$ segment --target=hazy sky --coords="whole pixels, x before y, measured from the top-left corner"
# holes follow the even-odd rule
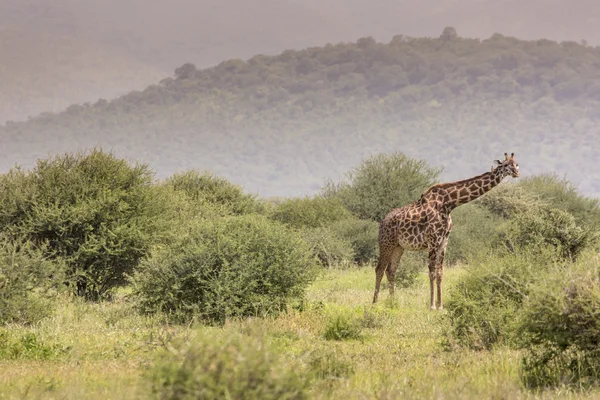
[[[591,44],[600,44],[600,1],[594,0],[272,0],[0,0],[0,123],[8,119],[21,119],[46,111],[58,111],[73,103],[113,97],[146,86],[172,74],[174,68],[186,62],[193,62],[199,67],[211,66],[229,58],[247,59],[258,53],[275,54],[289,48],[298,49],[343,41],[353,41],[367,35],[387,43],[395,34],[414,36],[438,36],[445,26],[454,26],[461,36],[486,38],[497,32],[526,39],[545,38],[557,40],[586,40]]]

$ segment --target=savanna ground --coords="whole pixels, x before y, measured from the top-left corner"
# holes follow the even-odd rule
[[[61,298],[56,314],[31,327],[7,326],[0,330],[0,346],[12,346],[13,358],[0,361],[0,397],[6,399],[23,398],[46,399],[124,399],[153,397],[147,374],[158,354],[176,338],[192,341],[209,330],[224,338],[235,333],[263,337],[283,360],[304,369],[323,356],[326,361],[320,363],[318,376],[311,382],[310,398],[380,399],[415,398],[507,399],[524,398],[600,398],[600,390],[578,392],[560,388],[539,392],[527,391],[520,382],[518,371],[520,364],[519,351],[501,347],[488,351],[448,349],[444,335],[449,326],[446,311],[432,312],[428,310],[428,281],[424,269],[412,287],[398,290],[392,300],[385,292],[377,306],[371,306],[374,272],[371,267],[324,270],[309,288],[303,308],[289,311],[276,317],[229,321],[222,327],[169,325],[155,317],[141,316],[132,309],[125,292],[120,292],[115,301],[95,303],[67,297]],[[463,274],[469,274],[468,266],[448,267],[445,276],[445,299],[452,297],[453,287]],[[343,340],[326,340],[326,332],[332,333]],[[336,329],[331,323],[341,317]]]

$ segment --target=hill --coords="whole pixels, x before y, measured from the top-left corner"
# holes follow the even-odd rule
[[[61,114],[46,114],[24,123],[10,124],[0,129],[0,144],[7,154],[0,162],[3,171],[15,163],[30,165],[37,156],[98,145],[115,150],[116,155],[149,163],[163,177],[185,168],[209,169],[264,195],[294,195],[315,193],[327,178],[337,179],[364,156],[378,152],[399,151],[445,168],[444,179],[461,179],[484,171],[506,151],[515,151],[524,175],[552,171],[574,180],[586,194],[600,195],[600,178],[593,149],[600,115],[600,49],[572,42],[526,41],[496,34],[484,41],[458,37],[448,28],[440,38],[408,38],[396,35],[388,44],[366,37],[355,42],[294,51],[289,50],[275,56],[256,56],[244,61],[235,58],[208,69],[199,69],[188,63],[176,69],[175,77],[110,102],[102,101],[83,106],[73,105]]]
[[[60,111],[70,104],[109,98],[145,87],[184,63],[191,62],[202,68],[216,65],[223,60],[234,58],[246,59],[258,54],[273,55],[290,48],[296,49],[337,42],[368,35],[385,42],[398,32],[415,37],[437,37],[444,26],[453,25],[468,37],[486,38],[496,32],[527,39],[586,40],[591,44],[600,44],[600,3],[589,0],[530,0],[526,3],[514,0],[441,0],[425,6],[417,0],[377,0],[369,1],[327,0],[323,1],[267,0],[153,0],[150,5],[146,0],[26,0],[2,0],[0,7],[0,51],[11,56],[1,62],[0,123],[9,120],[22,120],[45,111]],[[37,68],[21,70],[8,63],[15,56],[25,59],[26,64]]]

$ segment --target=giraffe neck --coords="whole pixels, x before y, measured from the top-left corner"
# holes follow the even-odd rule
[[[463,181],[457,182],[447,188],[444,199],[444,203],[449,210],[451,210],[459,206],[470,202],[482,196],[500,183],[504,177],[499,168],[483,174]]]
[[[442,201],[445,210],[448,212],[461,205],[465,204],[474,200],[486,193],[499,184],[505,176],[499,167],[491,171],[469,179],[455,182],[439,184],[431,187],[422,195],[421,199],[427,201],[433,195]]]

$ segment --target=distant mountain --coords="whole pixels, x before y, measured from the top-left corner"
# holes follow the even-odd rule
[[[486,170],[506,151],[516,153],[524,175],[551,172],[566,176],[588,194],[600,196],[600,174],[595,150],[600,119],[600,50],[573,42],[559,43],[547,40],[528,41],[497,35],[483,41],[457,37],[453,29],[446,29],[439,39],[395,37],[388,43],[379,43],[368,37],[349,43],[284,52],[276,56],[254,56],[246,62],[235,58],[208,69],[198,69],[190,63],[178,67],[175,76],[139,92],[133,92],[111,102],[101,101],[85,106],[73,105],[60,114],[45,114],[24,123],[14,123],[0,128],[1,171],[17,163],[31,166],[36,157],[99,145],[129,159],[149,163],[161,178],[186,168],[209,169],[263,195],[295,195],[315,193],[327,178],[338,179],[366,155],[397,150],[445,168],[444,179],[461,179]]]
[[[593,45],[600,44],[600,2],[589,0],[492,0],[442,0],[424,3],[418,0],[172,0],[1,0],[0,5],[0,54],[5,55],[0,62],[0,82],[11,82],[11,87],[2,86],[0,93],[0,123],[7,119],[17,120],[44,111],[56,111],[68,104],[95,100],[102,97],[109,98],[147,86],[157,80],[156,71],[165,76],[184,63],[191,62],[200,67],[208,67],[230,58],[246,59],[256,54],[276,54],[284,50],[317,46],[365,36],[388,42],[395,34],[437,37],[444,26],[455,26],[462,36],[486,38],[497,32],[526,39],[584,40]],[[37,71],[8,69],[7,62],[16,51],[31,55],[26,62],[41,68]],[[53,49],[54,59],[33,57],[41,48]],[[49,76],[41,81],[41,88],[31,76],[40,76],[42,65]],[[73,72],[67,68],[71,64],[78,66]],[[60,58],[60,68],[54,64]]]

